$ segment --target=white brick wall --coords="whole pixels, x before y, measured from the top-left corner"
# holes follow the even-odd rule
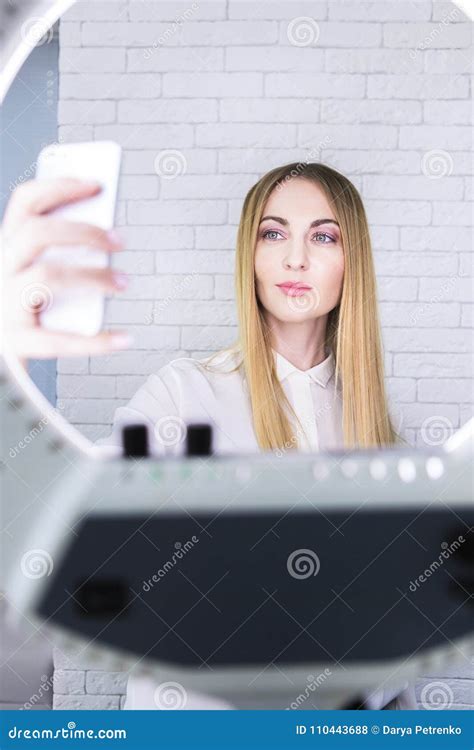
[[[54,652],[54,661],[55,667],[53,685],[53,710],[115,710],[123,708],[127,689],[128,673],[118,671],[108,672],[94,669],[93,661],[83,657],[79,657],[73,652],[64,652],[56,648]],[[415,688],[418,708],[422,710],[435,709],[441,705],[459,710],[471,710],[474,705],[474,682],[471,662],[467,660],[443,669],[433,669],[416,681]]]
[[[245,192],[268,169],[293,160],[323,161],[347,174],[361,191],[372,230],[386,356],[387,382],[396,424],[413,445],[446,437],[472,415],[472,192],[471,187],[470,24],[453,3],[427,0],[329,0],[210,0],[169,2],[133,0],[101,2],[78,2],[61,21],[59,137],[65,140],[114,138],[124,147],[123,174],[117,220],[128,246],[113,262],[132,276],[129,290],[108,303],[107,322],[110,327],[126,327],[136,336],[133,350],[101,358],[59,360],[57,386],[59,403],[68,419],[93,440],[108,434],[115,408],[126,402],[149,374],[177,356],[204,356],[232,342],[237,331],[232,278],[237,224]],[[96,677],[68,675],[67,670],[58,676],[66,695],[55,697],[55,707],[119,707],[119,697]],[[178,150],[178,161],[187,167],[173,179],[159,176],[163,150]],[[294,19],[302,17],[314,19],[309,29]],[[172,22],[181,15],[182,22],[176,29]]]
[[[132,351],[100,359],[59,362],[58,395],[67,417],[93,440],[108,433],[115,408],[126,402],[150,373],[175,356],[203,356],[231,343],[237,331],[232,277],[237,224],[245,192],[268,168],[294,160],[322,160],[348,175],[362,192],[372,230],[387,367],[387,382],[395,421],[410,442],[421,445],[426,438],[425,420],[439,419],[446,437],[472,414],[472,207],[469,182],[472,114],[469,85],[470,23],[453,3],[419,0],[400,2],[344,0],[303,0],[281,1],[213,0],[202,2],[78,2],[61,21],[59,137],[65,140],[115,138],[125,149],[117,220],[128,246],[113,262],[132,276],[128,290],[107,304],[107,325],[128,328],[136,337]],[[160,178],[160,153],[167,149],[177,150],[185,169],[173,179]],[[311,29],[294,18],[313,18]]]
[[[117,710],[123,707],[126,691],[127,673],[118,671],[110,672],[95,669],[93,659],[79,656],[73,651],[66,652],[56,647],[53,653],[54,662],[53,697],[53,710]]]

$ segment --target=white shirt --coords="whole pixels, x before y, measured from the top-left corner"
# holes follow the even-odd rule
[[[145,423],[149,426],[150,448],[153,455],[181,455],[184,451],[186,424],[208,422],[213,428],[213,454],[260,452],[253,427],[250,401],[246,380],[241,371],[228,372],[238,363],[237,355],[225,349],[213,363],[214,371],[210,372],[201,366],[211,358],[200,360],[184,357],[173,360],[149,377],[126,405],[116,409],[112,434],[95,442],[99,445],[121,445],[120,431],[123,425],[133,423]],[[293,426],[298,450],[313,451],[343,448],[341,388],[336,391],[334,382],[335,360],[332,351],[324,361],[305,371],[301,371],[273,349],[277,375],[290,402],[301,423],[303,430],[297,425]]]
[[[131,423],[147,423],[150,431],[150,446],[153,454],[178,454],[183,453],[186,423],[205,422],[213,425],[213,453],[255,452],[260,450],[253,429],[250,402],[246,382],[240,371],[227,372],[238,362],[229,350],[225,350],[214,361],[220,371],[210,372],[201,366],[210,359],[179,358],[172,361],[147,378],[126,406],[120,407],[115,411],[113,432],[109,437],[98,440],[96,444],[121,445],[120,429],[123,425]],[[335,388],[335,359],[331,352],[323,362],[305,371],[301,371],[273,349],[278,377],[304,429],[304,434],[296,428],[295,435],[298,440],[298,449],[315,451],[343,447],[342,412],[341,390]],[[132,674],[128,681],[125,709],[156,709],[155,692],[159,683],[155,678]],[[380,709],[397,694],[400,708],[416,708],[413,686],[405,682],[403,691],[388,688],[366,697],[369,708]],[[188,691],[187,709],[224,709],[233,707],[220,699]]]

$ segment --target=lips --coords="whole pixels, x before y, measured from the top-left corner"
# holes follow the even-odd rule
[[[276,284],[281,288],[294,288],[310,290],[312,287],[309,285],[305,284],[302,282],[284,282],[280,284]]]
[[[288,296],[300,296],[304,294],[312,289],[312,287],[308,285],[301,282],[283,282],[285,283],[275,285],[282,290],[282,292]]]

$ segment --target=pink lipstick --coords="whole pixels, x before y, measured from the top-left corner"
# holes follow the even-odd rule
[[[312,289],[312,287],[302,282],[285,282],[276,285],[282,292],[288,296],[296,297],[301,296],[306,293]]]

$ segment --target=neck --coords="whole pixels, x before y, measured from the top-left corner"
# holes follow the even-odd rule
[[[327,356],[325,345],[327,321],[327,315],[314,319],[301,322],[290,322],[278,320],[267,311],[266,320],[271,332],[271,344],[274,349],[298,369],[305,371],[322,362]]]

